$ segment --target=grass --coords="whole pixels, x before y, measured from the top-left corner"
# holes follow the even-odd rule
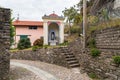
[[[14,49],[10,49],[10,52],[15,52],[20,51],[20,50],[16,48]],[[22,50],[32,50],[32,47],[29,48],[25,49]]]
[[[78,33],[74,33],[76,34],[73,34],[68,37],[67,38],[68,43],[75,41],[79,36],[78,37]]]
[[[56,48],[64,46],[66,46],[70,43],[66,42],[58,45],[53,46],[47,45],[37,47],[37,49],[44,48],[50,48],[48,49],[52,48]],[[13,52],[22,51],[16,48],[14,49],[10,49],[10,52]],[[32,47],[25,49],[21,49],[24,50],[32,50],[33,49],[33,45]]]
[[[90,26],[87,31],[87,35],[89,35],[93,32],[97,30],[105,29],[106,28],[115,27],[119,25],[120,25],[120,19],[111,19],[111,20],[103,22],[100,23],[95,26]]]

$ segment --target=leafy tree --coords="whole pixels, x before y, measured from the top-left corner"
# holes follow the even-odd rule
[[[79,13],[78,12],[74,18],[74,23],[79,25],[83,20],[83,16]]]
[[[66,19],[66,21],[68,24],[70,29],[69,30],[69,34],[71,34],[70,30],[71,32],[71,28],[70,23],[73,23],[79,25],[82,23],[83,17],[83,0],[80,0],[78,4],[74,5],[74,6],[69,8],[65,8],[65,11],[64,9],[63,13]],[[87,15],[89,13],[90,9],[93,4],[93,0],[88,0],[87,3]]]
[[[70,25],[74,20],[75,17],[77,13],[77,10],[73,7],[68,8],[70,9],[65,8],[65,11],[64,9],[63,13],[66,18],[66,21],[69,25],[70,31],[69,29],[69,34],[71,34],[70,30],[71,32],[71,25]]]

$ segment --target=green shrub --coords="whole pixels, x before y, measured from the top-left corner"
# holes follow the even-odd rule
[[[40,47],[37,46],[33,46],[32,49],[34,51],[35,51]]]
[[[71,27],[71,33],[74,33],[72,34],[76,33],[80,33],[81,32],[79,27]]]
[[[119,66],[120,64],[120,56],[114,56],[113,59],[114,63],[118,64]]]
[[[29,38],[25,38],[27,39],[20,39],[18,44],[17,47],[18,49],[22,49],[29,48],[31,47],[31,43]]]
[[[60,46],[67,46],[69,44],[68,41],[63,41],[65,42],[58,45]]]
[[[96,48],[96,42],[94,38],[91,38],[88,42],[88,47],[91,48]]]
[[[100,52],[101,53],[98,49],[94,48],[93,49],[92,48],[90,52],[93,57],[95,57],[99,56]]]
[[[92,72],[88,74],[89,77],[93,79],[98,78],[96,74]]]
[[[34,41],[33,46],[43,46],[43,38],[35,40],[35,43]]]

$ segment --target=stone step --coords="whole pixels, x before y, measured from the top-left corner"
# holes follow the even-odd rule
[[[78,60],[74,57],[70,57],[72,58],[66,58],[66,61]]]
[[[68,53],[72,51],[66,50],[60,50],[61,53]]]
[[[75,56],[73,55],[66,55],[65,58],[75,58]]]
[[[67,61],[69,67],[72,68],[80,67],[79,62],[75,57],[73,53],[71,52],[69,48],[61,48],[60,50],[63,55],[65,56],[65,60]]]
[[[76,60],[70,60],[72,61],[67,61],[68,64],[71,64],[80,63]]]
[[[74,63],[76,64],[70,64],[69,66],[72,68],[76,67],[80,67],[79,63]]]
[[[74,55],[71,53],[62,53],[66,56],[67,55]]]

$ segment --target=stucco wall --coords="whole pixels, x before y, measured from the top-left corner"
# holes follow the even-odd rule
[[[36,39],[41,39],[39,38],[43,37],[43,27],[38,26],[38,28],[36,29],[29,29],[29,26],[17,26],[15,27],[16,29],[16,34],[15,38],[16,44],[18,43],[20,39],[20,35],[30,35],[27,37],[31,39],[30,40],[32,44],[33,46],[33,44]]]

